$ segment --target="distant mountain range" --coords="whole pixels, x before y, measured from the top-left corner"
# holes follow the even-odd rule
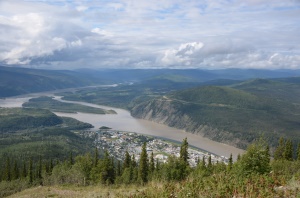
[[[180,83],[192,83],[196,84],[201,83],[214,84],[218,82],[222,84],[226,83],[230,84],[238,80],[243,80],[253,78],[278,78],[291,77],[300,75],[300,70],[252,70],[235,69],[213,70],[183,69],[178,70],[174,69],[105,69],[99,70],[83,69],[71,71],[69,70],[50,70],[32,69],[16,67],[10,67],[0,66],[0,97],[6,97],[29,93],[54,90],[59,89],[85,86],[99,84],[106,84],[130,82],[138,82],[147,80],[159,85],[159,81],[168,81]],[[216,79],[223,79],[222,82]]]

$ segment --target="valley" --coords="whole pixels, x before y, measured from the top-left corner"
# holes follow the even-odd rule
[[[299,85],[297,78],[289,78],[281,79],[258,79],[235,82],[228,83],[223,81],[214,81],[217,85],[198,84],[192,88],[172,87],[172,80],[167,83],[161,83],[159,87],[151,83],[138,83],[110,88],[98,88],[91,90],[82,90],[72,93],[61,93],[63,100],[82,101],[103,105],[113,106],[128,109],[133,117],[149,120],[156,123],[163,124],[203,136],[216,141],[229,144],[246,150],[248,144],[254,141],[261,136],[266,137],[273,148],[275,146],[279,137],[292,138],[295,144],[299,141],[299,122],[300,102],[297,96]]]
[[[224,156],[228,157],[232,153],[236,159],[237,154],[244,152],[243,151],[234,147],[213,141],[203,137],[189,133],[187,133],[183,130],[178,129],[170,127],[160,124],[146,120],[136,119],[131,116],[129,111],[122,109],[88,103],[84,102],[72,101],[67,101],[60,99],[60,97],[55,96],[54,99],[61,102],[68,104],[70,103],[98,109],[103,109],[113,111],[117,113],[113,114],[105,114],[83,113],[82,112],[72,113],[55,112],[56,115],[66,117],[71,117],[75,119],[79,120],[83,122],[92,124],[94,128],[90,130],[97,130],[102,126],[108,126],[115,130],[136,132],[140,134],[150,135],[165,138],[179,142],[186,137],[188,138],[190,144],[194,146],[209,152],[220,156]],[[29,98],[25,96],[23,100],[20,98],[16,99],[16,103],[13,105],[13,98],[9,98],[6,100],[10,100],[10,106],[22,106],[22,102],[20,103],[17,101],[21,101],[29,100]],[[3,104],[5,104],[5,100],[2,100]],[[0,101],[0,108],[1,106],[1,99]],[[34,95],[37,97],[37,94]]]

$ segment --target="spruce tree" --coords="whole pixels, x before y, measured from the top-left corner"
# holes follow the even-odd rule
[[[40,155],[39,159],[38,170],[38,174],[37,175],[38,179],[41,179],[42,177],[42,160]]]
[[[27,176],[26,162],[27,161],[23,161],[22,175],[23,178],[26,178]]]
[[[69,157],[69,164],[72,165],[74,164],[73,155],[72,151],[71,150]]]
[[[50,159],[49,170],[51,174],[52,171],[54,166],[53,161],[54,160]]]
[[[247,149],[246,153],[242,155],[241,159],[237,162],[237,167],[239,167],[238,173],[244,176],[245,176],[256,173],[261,174],[269,173],[271,169],[270,162],[270,157],[268,149],[267,143],[264,139],[260,139],[260,140],[250,145]]]
[[[300,160],[300,143],[298,143],[297,152],[297,160]]]
[[[291,140],[287,140],[285,145],[283,154],[284,158],[285,159],[291,161],[293,160],[293,144]]]
[[[117,162],[116,172],[116,176],[121,176],[122,170],[121,163],[119,159]]]
[[[241,155],[239,153],[237,156],[237,160],[238,162],[241,158]]]
[[[231,170],[232,169],[233,161],[232,153],[231,152],[228,162],[228,169]]]
[[[14,180],[19,178],[19,170],[18,165],[16,160],[14,161],[13,172],[12,177]]]
[[[99,154],[97,146],[95,149],[94,158],[94,167],[97,167],[99,158]]]
[[[142,183],[146,183],[148,178],[148,159],[146,147],[146,142],[145,142],[142,147],[142,150],[140,156],[139,167],[138,174],[139,178]]]
[[[114,171],[114,167],[112,157],[111,159],[107,150],[105,150],[104,157],[103,161],[101,162],[103,163],[102,166],[101,177],[102,183],[107,184],[112,184],[114,181],[115,176]]]
[[[276,160],[280,160],[284,159],[285,143],[285,141],[283,137],[282,136],[279,140],[278,145],[274,153],[274,159]]]
[[[28,173],[29,181],[30,185],[33,181],[33,163],[32,158],[30,158],[29,163],[29,168]]]
[[[212,159],[210,154],[208,160],[208,166],[207,164],[208,168],[212,168]]]
[[[129,151],[126,151],[125,156],[124,162],[123,165],[123,170],[125,170],[125,169],[130,167],[131,163],[131,157],[128,152]]]
[[[187,138],[186,138],[184,139],[183,140],[183,141],[181,145],[180,152],[180,158],[184,163],[188,164],[188,158],[189,160],[188,151],[188,145]]]
[[[11,181],[12,177],[11,176],[11,168],[10,161],[9,157],[6,157],[5,169],[4,176],[4,180],[9,181]]]
[[[156,157],[156,161],[155,170],[158,171],[160,170],[160,163],[158,159]]]
[[[201,168],[204,169],[206,168],[206,164],[204,155],[203,155],[201,163]]]
[[[116,176],[115,164],[114,159],[115,158],[111,157],[109,171],[109,183],[112,183],[110,184],[114,183]]]
[[[135,155],[133,153],[131,160],[130,164],[131,164],[132,167],[137,167],[137,163],[135,159]]]
[[[155,168],[154,156],[153,151],[151,154],[149,168],[149,172],[152,173],[154,172]]]

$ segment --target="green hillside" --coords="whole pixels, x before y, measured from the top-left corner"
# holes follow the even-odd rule
[[[91,78],[87,76],[82,75],[79,73],[71,71],[62,71],[44,70],[17,68],[4,67],[0,66],[0,97],[6,97],[29,93],[47,91],[59,89],[76,87],[85,86],[101,82],[100,80],[95,78]]]
[[[0,161],[4,160],[5,156],[13,156],[17,161],[30,158],[29,157],[36,159],[41,156],[45,159],[63,159],[69,156],[70,152],[78,153],[82,153],[90,150],[92,146],[91,140],[82,137],[70,130],[79,131],[83,129],[87,129],[92,127],[92,125],[78,121],[74,119],[70,118],[59,117],[48,110],[41,109],[21,108],[0,108]]]
[[[183,103],[204,104],[215,106],[229,107],[236,108],[259,109],[270,109],[271,107],[267,102],[256,96],[252,94],[234,89],[226,87],[208,86],[199,87],[176,92],[168,96],[172,99],[182,101]]]
[[[256,95],[242,91],[226,87],[216,87],[210,86],[208,87],[202,87],[176,92],[169,97],[179,104],[179,109],[185,114],[189,115],[196,123],[209,125],[222,131],[224,130],[230,132],[235,137],[251,142],[262,133],[264,133],[274,145],[273,138],[280,136],[285,136],[288,138],[299,141],[300,129],[300,111],[299,107],[290,103]],[[219,137],[222,142],[222,132]]]
[[[21,130],[28,129],[32,129],[40,127],[47,127],[54,126],[60,124],[62,124],[62,119],[51,112],[47,110],[39,109],[38,110],[27,108],[0,108],[0,132],[5,132]]]
[[[300,104],[300,78],[294,77],[292,78],[270,79],[255,79],[243,82],[232,86],[233,88],[246,91],[262,97],[272,98],[280,101],[284,101],[292,103]]]
[[[135,105],[132,109],[132,115],[139,118],[148,119],[179,128],[195,133],[199,133],[209,138],[214,140],[231,144],[241,148],[246,148],[248,144],[252,142],[263,134],[274,147],[276,140],[281,136],[292,139],[296,142],[300,141],[300,110],[299,106],[283,100],[279,100],[269,97],[263,97],[257,94],[227,87],[211,86],[202,86],[173,92],[165,96],[145,101]]]

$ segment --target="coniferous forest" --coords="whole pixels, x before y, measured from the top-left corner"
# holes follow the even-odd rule
[[[136,189],[121,193],[116,190],[111,190],[111,194],[106,195],[102,197],[112,196],[117,197],[295,197],[299,196],[300,162],[300,144],[295,151],[290,140],[280,138],[275,151],[271,154],[268,145],[265,140],[262,138],[249,146],[244,154],[233,160],[231,155],[226,164],[222,162],[212,163],[211,157],[199,159],[196,167],[191,167],[188,162],[189,156],[187,139],[183,139],[180,149],[180,157],[170,156],[165,164],[153,159],[153,154],[146,151],[147,146],[146,141],[142,147],[140,160],[136,160],[135,156],[127,152],[126,153],[122,162],[115,159],[106,151],[100,156],[99,151],[96,147],[93,152],[75,156],[70,152],[64,160],[56,160],[39,158],[34,160],[30,158],[23,161],[19,161],[9,156],[1,163],[1,171],[0,196],[3,197],[31,187],[40,186],[69,186],[87,188],[92,186],[97,188],[130,189]]]

